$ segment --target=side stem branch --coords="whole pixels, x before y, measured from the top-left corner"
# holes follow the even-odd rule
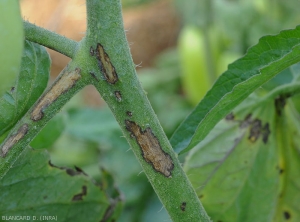
[[[26,39],[32,42],[34,42],[56,51],[68,57],[73,58],[74,55],[78,44],[76,41],[72,40],[43,28],[35,25],[26,21],[23,21],[25,36]]]

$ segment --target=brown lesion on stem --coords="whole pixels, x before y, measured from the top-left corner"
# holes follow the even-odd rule
[[[186,208],[187,203],[186,202],[182,202],[180,206],[181,211],[183,211],[184,212]]]
[[[118,102],[121,102],[122,100],[122,95],[120,91],[115,91],[114,93],[116,98]]]
[[[118,76],[114,67],[112,64],[108,55],[105,51],[103,47],[99,42],[97,45],[96,51],[96,55],[98,62],[99,67],[106,80],[111,84],[115,84],[118,80]]]
[[[29,128],[28,124],[24,124],[18,129],[17,133],[14,134],[9,137],[3,145],[1,149],[0,157],[5,157],[10,149],[20,140],[27,134]]]
[[[137,142],[141,149],[143,158],[147,163],[151,164],[155,171],[156,171],[162,174],[167,177],[171,177],[171,173],[174,168],[174,165],[170,155],[163,151],[159,142],[152,132],[151,128],[149,127],[144,130],[140,129],[142,128],[134,122],[129,120],[125,120],[126,129],[131,133],[131,137],[136,139]]]
[[[44,110],[58,98],[58,97],[66,92],[72,88],[81,77],[80,72],[82,71],[78,68],[74,69],[76,70],[67,73],[63,75],[57,80],[49,91],[41,97],[31,113],[31,120],[36,121],[38,121],[42,119],[44,115]]]

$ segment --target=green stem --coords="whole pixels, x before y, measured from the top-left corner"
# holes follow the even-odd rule
[[[138,80],[135,70],[135,66],[131,57],[123,26],[121,10],[120,0],[87,0],[87,8],[88,28],[86,38],[82,41],[78,50],[78,56],[73,61],[85,65],[84,70],[94,76],[94,85],[107,103],[114,114],[126,138],[154,189],[173,221],[184,222],[189,222],[193,221],[202,222],[206,222],[210,221],[183,169],[164,132]],[[89,55],[90,59],[86,59]]]
[[[39,44],[54,50],[71,58],[73,58],[75,52],[78,44],[76,41],[72,40],[60,35],[33,24],[26,21],[23,22],[24,25],[25,37],[28,40]]]
[[[13,128],[0,146],[0,179],[4,176],[25,149],[39,132],[54,115],[62,108],[64,104],[86,85],[83,77],[82,79],[81,71],[72,61],[67,67],[58,77],[54,83],[44,92],[40,98],[34,105]]]

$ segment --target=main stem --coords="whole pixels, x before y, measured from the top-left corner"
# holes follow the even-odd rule
[[[87,8],[88,28],[86,38],[82,41],[78,54],[83,55],[74,58],[74,62],[85,63],[85,71],[91,74],[94,78],[94,84],[111,109],[133,151],[140,163],[155,191],[174,222],[211,221],[207,215],[180,164],[146,96],[138,80],[130,53],[123,26],[120,0],[87,0]]]

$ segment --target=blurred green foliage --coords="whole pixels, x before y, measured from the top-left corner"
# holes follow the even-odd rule
[[[275,34],[284,29],[293,28],[300,23],[300,17],[297,9],[300,7],[300,2],[296,0],[287,1],[277,0],[196,0],[187,1],[175,0],[175,4],[181,16],[183,25],[185,27],[182,31],[181,36],[185,35],[186,29],[194,29],[194,35],[198,35],[198,39],[203,42],[198,52],[197,56],[188,56],[188,46],[180,49],[181,60],[180,61],[182,73],[183,89],[189,101],[195,106],[203,97],[204,93],[195,93],[197,86],[199,90],[211,87],[216,78],[227,69],[227,65],[231,63],[245,53],[249,47],[257,43],[259,38],[268,34]],[[179,38],[180,45],[188,45],[190,49],[194,37]],[[202,79],[209,79],[214,80],[208,83]],[[195,42],[194,47],[199,47],[199,43]],[[195,62],[195,57],[200,58]],[[203,68],[196,68],[199,66]]]

